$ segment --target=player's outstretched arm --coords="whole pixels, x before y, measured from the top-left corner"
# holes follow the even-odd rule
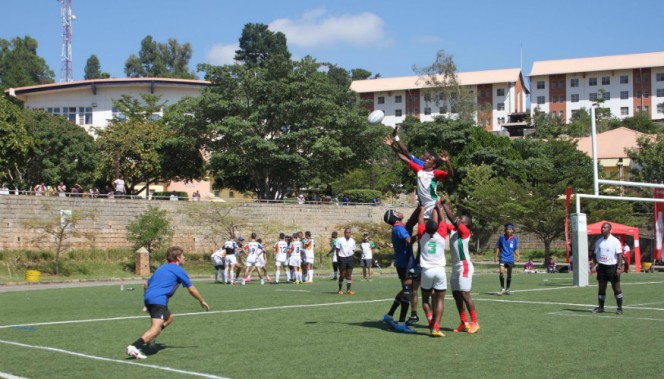
[[[449,179],[452,179],[454,176],[454,172],[449,154],[447,151],[443,150],[440,155],[441,160],[446,163],[446,171]]]
[[[205,311],[209,311],[209,306],[201,296],[200,294],[195,287],[195,286],[191,285],[193,286],[187,287],[187,289],[192,296],[198,301]]]

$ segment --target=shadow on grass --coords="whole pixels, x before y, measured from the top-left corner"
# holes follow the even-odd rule
[[[566,311],[578,313],[589,313],[593,314],[592,309],[587,309],[589,310],[583,309],[576,309],[564,308],[563,311]]]

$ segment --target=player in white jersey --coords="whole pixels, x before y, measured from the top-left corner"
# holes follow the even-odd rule
[[[311,235],[311,231],[305,231],[305,239],[303,242],[303,246],[305,255],[306,275],[307,275],[305,283],[313,283],[313,277],[314,275],[313,266],[315,258],[315,242]]]
[[[445,240],[448,229],[447,223],[443,222],[443,218],[438,207],[434,207],[434,211],[431,217],[425,222],[425,215],[426,211],[425,207],[421,207],[418,226],[418,237],[420,250],[418,253],[422,271],[421,280],[422,303],[431,331],[431,336],[436,337],[441,337],[445,335],[440,331],[440,324],[444,310],[444,300],[447,287],[447,278],[445,268],[446,264],[445,251]],[[433,291],[433,304],[429,303]]]
[[[373,255],[375,246],[374,242],[369,240],[369,233],[365,232],[363,235],[363,240],[360,245],[362,252],[361,260],[361,264],[363,276],[363,280],[372,281],[372,277],[373,271],[372,267],[373,265]]]
[[[441,196],[440,203],[447,216],[452,222],[453,228],[450,229],[450,246],[453,269],[452,268],[451,286],[454,299],[460,318],[460,324],[453,332],[459,332],[466,331],[470,334],[474,334],[480,329],[477,319],[475,305],[471,297],[472,279],[474,272],[474,267],[470,259],[469,242],[471,234],[469,228],[471,224],[470,216],[464,215],[459,218],[455,216],[447,204],[445,197]],[[470,314],[471,322],[467,322],[466,307]]]
[[[338,258],[336,248],[336,243],[338,238],[338,234],[335,230],[331,233],[330,246],[331,250],[327,253],[328,258],[331,254],[332,258],[333,276],[332,280],[337,280],[338,274]]]
[[[623,295],[620,284],[620,274],[622,270],[623,263],[622,248],[619,240],[611,234],[612,225],[607,222],[602,225],[602,236],[596,243],[594,249],[594,258],[597,265],[598,297],[599,306],[594,309],[592,313],[603,313],[606,293],[607,283],[611,282],[617,305],[617,314],[623,314]]]
[[[225,272],[226,284],[235,284],[235,268],[237,264],[237,254],[240,249],[234,237],[225,242],[224,247],[226,252],[225,257]],[[243,238],[239,236],[238,241],[243,241]]]
[[[245,284],[251,281],[251,273],[258,268],[258,264],[259,256],[263,249],[261,244],[257,241],[257,237],[256,233],[251,233],[251,241],[244,246],[244,250],[246,255],[245,263],[246,265],[243,280]],[[263,281],[261,270],[257,270],[260,280]]]
[[[265,249],[262,244],[262,239],[257,239],[257,241],[261,246],[261,248],[256,262],[256,266],[259,273],[262,273],[263,277],[261,280],[261,285],[263,285],[265,281],[272,282],[266,268],[267,264],[267,254]]]
[[[219,282],[219,274],[221,274],[221,284],[225,283],[225,251],[224,247],[222,247],[215,251],[211,256],[211,261],[214,267],[215,271],[214,276],[215,274],[215,283]]]
[[[300,238],[298,233],[294,233],[292,237],[292,241],[290,246],[289,255],[289,265],[293,271],[294,279],[293,279],[295,283],[302,283],[301,261],[302,245]]]
[[[346,294],[354,296],[355,292],[351,290],[352,282],[352,273],[354,266],[354,256],[356,248],[356,242],[351,236],[351,228],[344,228],[344,237],[337,239],[336,248],[338,259],[339,271],[338,290],[338,294],[345,294],[342,290],[343,280],[346,279]]]
[[[287,280],[289,279],[288,260],[287,254],[288,250],[288,244],[285,240],[285,234],[280,232],[279,237],[279,241],[274,245],[275,261],[276,270],[275,279],[275,283],[278,284],[280,280],[281,272],[281,267],[283,267],[286,272],[287,276]]]

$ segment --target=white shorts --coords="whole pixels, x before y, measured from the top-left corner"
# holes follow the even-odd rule
[[[289,257],[289,263],[288,261],[289,266],[294,266],[299,267],[301,264],[301,257],[298,255],[291,255],[293,256]]]
[[[421,281],[420,288],[428,290],[432,289],[441,291],[447,289],[447,278],[446,274],[445,267],[436,267],[432,268],[422,269]]]
[[[235,255],[233,254],[229,255],[226,255],[225,258],[225,262],[227,266],[233,265],[237,264],[237,259]]]
[[[310,255],[307,255],[305,261],[305,263],[309,263],[313,265],[315,258],[313,255],[309,256]]]
[[[276,261],[275,264],[276,267],[287,266],[288,266],[287,262],[283,261]]]
[[[245,263],[249,266],[255,266],[257,262],[258,256],[255,254],[249,254],[246,259]]]
[[[470,292],[472,287],[472,277],[474,273],[474,268],[471,264],[466,271],[463,267],[453,269],[451,276],[451,287],[452,291]],[[464,275],[464,270],[466,272]]]
[[[281,263],[283,266],[287,261],[287,255],[282,253],[276,255],[275,260],[277,264]]]

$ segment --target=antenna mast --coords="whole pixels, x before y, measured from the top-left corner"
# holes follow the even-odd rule
[[[60,82],[69,82],[73,81],[72,70],[72,21],[77,18],[72,13],[72,0],[58,0],[61,4],[62,41],[60,76]]]

